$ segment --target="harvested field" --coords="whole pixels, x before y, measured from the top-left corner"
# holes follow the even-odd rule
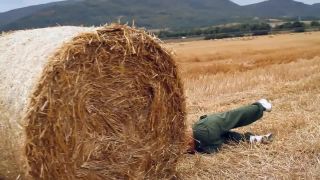
[[[169,52],[159,44],[158,40],[142,31],[121,25],[114,25],[94,29],[77,27],[62,27],[20,31],[0,37],[1,60],[0,78],[1,82],[0,95],[1,106],[0,117],[1,137],[7,137],[0,140],[0,176],[12,179],[23,177],[26,171],[28,178],[35,179],[140,179],[144,178],[171,179],[178,176],[176,169],[177,161],[182,153],[185,128],[185,102],[182,84],[178,75],[176,66]]]
[[[206,155],[186,155],[179,163],[179,170],[183,175],[183,179],[320,179],[320,111],[319,107],[320,101],[320,32],[315,32],[310,34],[279,35],[258,37],[251,40],[235,40],[201,41],[178,43],[172,43],[167,46],[176,50],[178,64],[181,69],[187,97],[187,124],[189,128],[200,116],[208,113],[225,111],[243,105],[249,104],[262,97],[270,98],[274,106],[272,113],[266,113],[263,119],[247,127],[238,129],[241,132],[250,131],[259,134],[264,134],[271,132],[275,134],[275,139],[273,143],[268,145],[252,145],[245,143],[238,145],[225,145],[218,154]]]
[[[274,64],[280,64],[287,63],[301,59],[310,59],[318,55],[320,50],[319,32],[305,34],[305,33],[291,35],[289,34],[269,36],[255,37],[250,40],[231,39],[200,41],[177,43],[170,43],[168,46],[176,51],[178,64],[179,63],[184,74],[192,77],[203,74],[213,74],[240,71],[245,71],[261,67],[265,67]]]
[[[197,41],[193,42],[171,43],[166,46],[176,51],[176,58],[181,74],[187,99],[187,126],[190,127],[201,115],[213,112],[219,112],[250,103],[262,97],[269,98],[274,104],[273,112],[266,114],[262,120],[250,126],[237,130],[242,132],[249,131],[259,134],[271,132],[275,134],[275,139],[273,143],[268,145],[252,145],[244,143],[237,145],[225,145],[219,153],[210,155],[185,155],[179,160],[177,169],[183,179],[295,179],[320,179],[320,111],[318,107],[320,103],[320,33],[302,34],[287,35],[265,36],[252,39],[242,40]],[[17,148],[11,141],[16,138],[8,135],[7,130],[15,130],[22,127],[8,127],[11,123],[2,120],[12,119],[12,115],[1,109],[0,137],[8,137],[0,139],[0,143],[10,145],[4,147],[0,145],[0,172],[6,172],[2,176],[16,174],[15,170],[21,165],[13,163],[16,157],[13,149]],[[3,52],[3,47],[11,47],[7,44],[0,47],[0,57]],[[33,46],[28,52],[35,49],[41,50],[41,46]],[[23,81],[15,81],[11,82],[24,86]],[[65,29],[65,33],[72,33],[70,29]],[[23,79],[23,74],[16,78]],[[21,53],[22,58],[28,54]],[[28,39],[24,43],[29,43]]]

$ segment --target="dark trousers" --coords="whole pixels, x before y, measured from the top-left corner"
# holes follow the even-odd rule
[[[221,113],[214,114],[202,116],[198,122],[193,125],[193,134],[195,139],[196,145],[196,150],[202,152],[210,153],[216,151],[223,143],[238,142],[249,139],[252,134],[248,133],[242,134],[231,131],[232,129],[245,126],[250,124],[260,119],[263,115],[264,109],[262,105],[258,103],[254,103],[254,104],[246,106],[241,107],[233,110]]]

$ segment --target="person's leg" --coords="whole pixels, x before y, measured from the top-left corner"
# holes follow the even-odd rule
[[[266,135],[254,135],[253,133],[247,132],[243,134],[236,132],[232,131],[228,131],[228,132],[222,135],[223,140],[224,138],[224,143],[228,144],[233,143],[247,142],[254,143],[268,143],[273,141],[273,135],[274,134],[270,133]]]
[[[257,120],[262,117],[264,109],[260,104],[255,104],[246,106],[233,110],[227,112],[205,116],[200,117],[200,120],[193,125],[193,135],[196,140],[196,151],[201,152],[211,153],[217,150],[224,142],[225,144],[225,139],[235,139],[239,140],[243,137],[235,133],[228,133],[231,129],[251,123]],[[226,135],[226,137],[223,136]]]
[[[214,119],[218,121],[219,122],[217,122],[221,129],[223,134],[235,128],[245,126],[250,124],[256,121],[262,117],[263,115],[263,111],[266,109],[259,103],[253,103],[255,104],[245,106],[229,111],[222,113],[214,114],[207,117],[209,119]]]
[[[252,123],[259,119],[263,116],[263,112],[267,109],[260,103],[254,103],[254,104],[246,106],[233,110],[227,112],[209,115],[200,116],[200,120],[193,125],[193,135],[195,139],[198,143],[197,147],[205,152],[211,153],[211,149],[216,149],[221,146],[224,141],[223,136],[232,129],[238,127],[244,126]],[[271,109],[271,103],[270,106]]]

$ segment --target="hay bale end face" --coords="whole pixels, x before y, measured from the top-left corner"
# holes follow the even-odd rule
[[[185,127],[185,103],[182,85],[177,73],[177,68],[170,54],[159,45],[153,38],[142,31],[120,25],[99,28],[91,32],[80,34],[62,46],[47,62],[35,86],[23,118],[25,125],[25,147],[24,151],[29,176],[36,179],[40,178],[47,179],[112,179],[173,178],[177,176],[175,168],[178,159],[182,152]]]

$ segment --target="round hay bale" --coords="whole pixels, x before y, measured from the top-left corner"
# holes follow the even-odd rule
[[[2,62],[0,66],[10,66],[5,64],[11,61],[16,67],[12,68],[1,74],[1,79],[6,78],[18,82],[2,81],[5,85],[0,89],[1,95],[1,104],[0,113],[8,112],[6,116],[2,115],[0,122],[8,121],[8,128],[15,132],[9,135],[18,141],[12,141],[10,147],[15,157],[12,164],[24,171],[26,167],[28,176],[35,179],[148,179],[174,178],[178,176],[175,167],[178,159],[182,153],[185,127],[185,102],[182,85],[174,61],[168,52],[160,46],[154,38],[143,31],[120,25],[113,25],[92,30],[86,29],[87,33],[78,34],[83,28],[76,28],[70,33],[60,31],[62,40],[46,50],[41,46],[37,49],[32,48],[31,43],[40,43],[43,47],[51,43],[50,37],[45,38],[45,42],[34,40],[25,41],[23,45],[25,51],[32,51],[37,54],[38,59],[31,59],[27,56],[23,59],[16,60],[13,55]],[[50,29],[46,29],[48,37],[52,35]],[[24,66],[29,61],[37,64]],[[26,166],[20,167],[24,159]],[[1,171],[0,164],[0,174],[8,175]],[[52,52],[56,52],[51,56],[47,55]]]

